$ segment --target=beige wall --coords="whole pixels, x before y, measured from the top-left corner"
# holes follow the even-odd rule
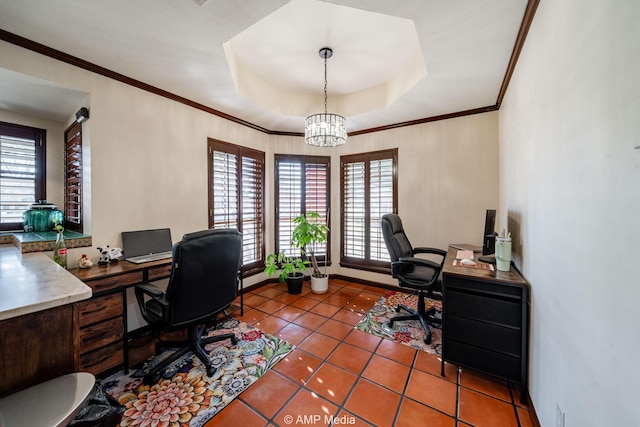
[[[5,68],[91,94],[87,99],[91,117],[83,126],[83,148],[90,153],[85,171],[86,185],[92,196],[87,211],[92,213],[86,224],[85,231],[93,236],[94,247],[104,245],[121,246],[120,231],[171,226],[174,241],[179,240],[184,233],[207,227],[207,137],[212,137],[263,150],[269,146],[269,136],[189,107],[0,41],[0,67]],[[56,172],[54,178],[56,190],[48,197],[62,204],[62,162],[57,169],[55,158],[62,159],[62,132],[72,121],[75,110],[70,112],[68,122],[59,124],[58,139],[49,134],[49,149],[56,155],[48,157],[50,170]],[[69,250],[69,264],[73,265],[83,252],[97,260],[98,251],[84,248]]]
[[[557,404],[565,411],[565,426],[623,426],[640,425],[640,413],[637,400],[640,375],[637,364],[640,359],[640,317],[637,306],[640,299],[640,151],[633,148],[640,143],[640,1],[563,0],[541,2],[499,114],[500,154],[500,215],[503,223],[509,223],[515,238],[515,259],[532,286],[529,389],[542,427],[555,425]]]
[[[346,145],[337,149],[332,162],[332,206],[336,206],[332,226],[335,231],[340,229],[338,210],[340,203],[340,155],[398,147],[398,211],[408,236],[414,246],[431,246],[446,249],[449,243],[462,243],[481,244],[486,209],[498,207],[498,173],[497,112],[452,119],[354,137],[349,139]],[[380,282],[395,283],[389,276],[340,268],[335,272],[348,276],[359,277]],[[339,242],[336,238],[331,249],[335,259],[339,261]]]
[[[86,231],[92,235],[95,247],[105,245],[120,246],[120,231],[171,226],[174,242],[185,233],[207,227],[207,137],[266,151],[266,234],[267,252],[273,251],[273,201],[274,153],[332,155],[332,244],[333,264],[328,272],[386,283],[396,283],[388,276],[339,267],[340,193],[339,155],[398,147],[399,151],[399,211],[414,245],[444,247],[452,241],[480,244],[485,209],[498,207],[497,113],[488,113],[353,137],[345,146],[335,149],[308,147],[299,138],[268,135],[152,94],[42,56],[0,41],[0,66],[89,93],[86,101],[92,117],[83,125],[87,188],[91,192]],[[83,249],[69,250],[70,265],[74,264],[83,252],[97,259],[97,250]],[[61,205],[62,193],[62,174],[60,165],[53,179]],[[52,141],[50,150],[62,159],[62,136]],[[265,279],[267,275],[261,274],[244,281],[248,285]],[[74,120],[71,111],[68,123],[59,124],[58,134]],[[50,159],[53,171],[59,163]]]

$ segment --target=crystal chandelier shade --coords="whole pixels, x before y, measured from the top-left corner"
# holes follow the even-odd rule
[[[320,57],[324,58],[324,113],[313,114],[305,119],[305,142],[310,145],[321,147],[333,147],[345,144],[347,138],[346,123],[346,119],[339,115],[327,113],[327,59],[332,56],[332,49],[325,47],[319,50]]]
[[[341,145],[345,143],[347,138],[346,125],[346,119],[339,115],[324,113],[319,113],[307,117],[305,121],[305,142],[308,144],[321,147],[331,147]]]

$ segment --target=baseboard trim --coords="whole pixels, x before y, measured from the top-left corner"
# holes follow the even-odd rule
[[[398,290],[401,288],[396,285],[391,285],[387,284],[363,279],[359,278],[336,274],[330,274],[328,279],[342,280],[348,282],[361,284],[367,286],[371,286],[391,290]],[[251,285],[243,287],[242,293],[244,294],[249,292],[260,288],[273,283],[278,283],[278,278],[270,278]],[[305,276],[304,281],[310,281],[310,276]]]

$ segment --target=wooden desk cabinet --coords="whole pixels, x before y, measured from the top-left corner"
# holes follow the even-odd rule
[[[68,373],[74,372],[74,344],[72,338],[73,323],[72,305],[64,305],[0,321],[0,396],[7,394]],[[38,406],[34,406],[33,410],[38,410]]]
[[[449,248],[443,271],[443,292],[442,375],[444,375],[444,361],[483,372],[517,384],[521,387],[521,401],[526,402],[528,371],[528,338],[529,286],[512,265],[510,272],[490,271],[466,267],[452,266],[457,250]]]
[[[88,372],[96,375],[109,369],[124,364],[124,332],[125,328],[124,315],[124,304],[123,291],[95,297],[88,301],[76,304],[78,315],[78,327],[76,335],[78,339],[78,370]],[[89,281],[88,286],[93,287]]]
[[[171,270],[171,258],[139,265],[124,261],[105,266],[94,266],[88,269],[74,269],[68,270],[93,289],[93,298],[74,304],[74,312],[78,319],[74,331],[76,354],[76,370],[85,371],[97,375],[116,367],[123,366],[128,367],[128,361],[126,299],[126,289],[137,284],[169,277]]]

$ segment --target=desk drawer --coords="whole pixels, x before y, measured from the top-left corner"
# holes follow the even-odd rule
[[[496,352],[505,353],[515,357],[520,357],[522,339],[520,330],[472,320],[455,316],[447,316],[445,320],[446,336],[447,338]]]
[[[521,374],[522,364],[521,358],[514,357],[469,345],[445,338],[443,344],[444,360],[457,364],[468,367],[518,383],[523,383],[523,379]]]
[[[149,268],[148,273],[148,280],[151,281],[167,278],[171,275],[172,263],[167,264],[169,265],[165,265],[154,267]]]
[[[142,271],[138,271],[129,273],[92,280],[84,282],[93,289],[94,293],[111,290],[119,287],[141,283],[143,279],[143,275]]]
[[[522,286],[491,282],[480,280],[468,279],[452,276],[445,276],[444,280],[444,284],[448,289],[465,290],[505,298],[510,298],[518,301],[522,300],[523,289]]]
[[[122,340],[91,352],[83,354],[80,357],[79,370],[89,372],[95,375],[99,375],[109,369],[124,364],[124,357]]]
[[[80,327],[92,324],[104,320],[123,315],[123,303],[122,292],[109,295],[100,297],[95,297],[87,301],[79,303],[78,302]]]
[[[519,328],[522,323],[522,305],[518,302],[469,293],[446,290],[444,298],[444,312],[446,316],[452,315],[504,325]]]
[[[88,326],[80,329],[80,352],[85,353],[118,340],[122,341],[123,335],[123,317],[118,317],[113,319]]]

